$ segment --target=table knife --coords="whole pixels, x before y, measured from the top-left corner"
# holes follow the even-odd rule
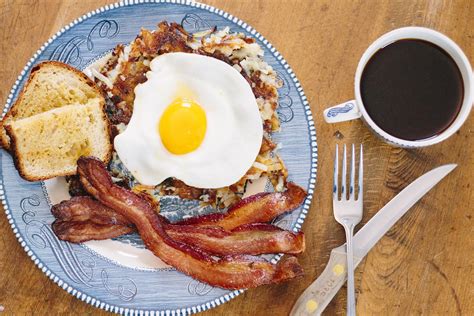
[[[457,166],[456,164],[448,164],[432,170],[419,177],[405,188],[381,209],[358,231],[353,240],[354,254],[354,267],[358,265],[370,250],[401,217],[419,200],[431,189]],[[328,263],[321,275],[308,287],[298,299],[289,315],[318,315],[322,312],[345,282],[347,276],[346,271],[346,249],[345,244],[332,249]]]

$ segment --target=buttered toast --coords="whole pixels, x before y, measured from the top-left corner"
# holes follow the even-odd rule
[[[19,96],[9,111],[2,120],[0,128],[0,142],[3,148],[10,150],[10,140],[5,130],[5,126],[16,120],[25,118],[57,108],[67,105],[73,104],[82,105],[87,104],[90,99],[98,99],[100,103],[105,103],[102,93],[90,79],[85,74],[74,68],[66,64],[55,61],[45,61],[33,67],[28,80]]]
[[[58,176],[72,175],[76,173],[77,159],[81,156],[94,156],[107,163],[111,159],[112,145],[110,139],[109,123],[104,110],[104,103],[99,99],[91,99],[85,105],[75,104],[67,105],[25,118],[9,122],[5,127],[8,135],[11,140],[11,153],[14,159],[16,167],[23,178],[33,182]]]

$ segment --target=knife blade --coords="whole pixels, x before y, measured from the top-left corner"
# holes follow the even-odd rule
[[[355,235],[353,240],[354,246],[354,265],[356,267],[370,250],[401,217],[418,201],[430,190],[456,167],[456,164],[447,164],[434,169],[421,176],[407,186],[372,217]],[[289,315],[318,315],[322,312],[345,282],[346,278],[346,255],[345,244],[331,250],[330,258],[327,265],[321,274],[303,293],[298,299]]]

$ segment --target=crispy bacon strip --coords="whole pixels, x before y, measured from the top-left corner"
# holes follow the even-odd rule
[[[81,177],[81,181],[87,191],[105,205],[113,209],[133,223],[136,227],[147,248],[169,265],[173,266],[180,271],[208,284],[228,289],[250,288],[265,284],[282,282],[302,275],[303,272],[295,257],[283,258],[276,266],[257,257],[245,256],[230,256],[219,259],[213,258],[210,254],[188,245],[174,240],[165,232],[165,223],[160,215],[155,214],[152,207],[147,201],[130,191],[113,184],[104,164],[99,159],[82,157],[78,161],[78,172]]]
[[[129,226],[131,225],[130,221],[113,210],[87,196],[77,196],[65,201],[60,202],[59,204],[53,205],[51,211],[55,218],[62,220],[60,221],[79,222],[90,221],[90,222],[102,225],[115,225],[113,224]]]
[[[239,227],[230,232],[217,226],[211,227],[188,225],[176,225],[166,224],[165,229],[166,233],[174,240],[195,246],[215,255],[259,254],[278,253],[298,254],[304,251],[305,246],[303,233],[296,234],[268,224],[251,224]],[[75,197],[70,200],[54,205],[52,209],[53,215],[60,221],[69,223],[68,225],[63,224],[61,234],[56,234],[60,239],[75,242],[81,242],[93,239],[98,240],[118,237],[119,229],[106,231],[104,226],[131,226],[130,222],[126,219],[101,203],[89,197]],[[91,222],[97,224],[97,226],[83,224],[83,222]],[[99,229],[95,235],[91,232],[95,227]],[[82,229],[85,233],[82,241],[80,233]],[[127,234],[133,229],[124,229]],[[104,235],[99,234],[103,231]]]
[[[59,239],[75,243],[83,242],[91,240],[97,240],[113,238],[132,232],[135,228],[122,225],[101,225],[90,221],[76,222],[57,220],[51,225],[54,232]]]
[[[277,253],[298,254],[304,251],[305,246],[303,233],[294,234],[269,224],[252,224],[240,227],[230,232],[218,227],[212,227],[188,225],[166,225],[166,231],[170,237],[178,241],[194,245],[210,253],[217,255],[226,255],[249,254],[254,255],[272,253]]]
[[[304,200],[307,194],[303,188],[291,182],[288,182],[286,191],[282,192],[270,193],[266,192],[257,194],[243,199],[230,208],[226,214],[216,213],[190,218],[177,223],[181,225],[201,225],[205,226],[210,225],[215,226],[219,226],[227,230],[232,230],[240,226],[255,223],[261,223],[268,222],[279,215],[292,210],[299,206]]]

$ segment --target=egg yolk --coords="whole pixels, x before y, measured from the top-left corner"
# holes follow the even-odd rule
[[[204,139],[207,127],[206,113],[199,104],[194,101],[182,98],[178,98],[171,103],[165,110],[162,115],[158,125],[158,131],[161,138],[162,142],[168,151],[174,154],[180,155],[189,153],[197,149],[201,144]]]

